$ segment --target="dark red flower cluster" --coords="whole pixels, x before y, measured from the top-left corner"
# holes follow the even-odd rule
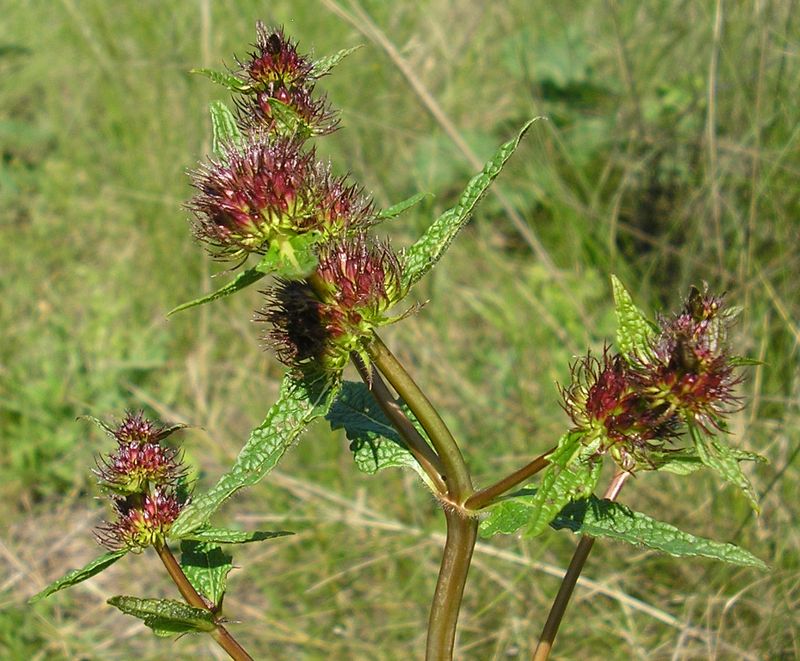
[[[162,427],[144,418],[142,412],[127,415],[117,428],[111,431],[118,444],[114,452],[98,460],[97,474],[102,487],[112,493],[112,504],[117,517],[115,521],[103,525],[97,529],[98,540],[110,549],[127,548],[137,550],[156,542],[163,542],[165,534],[179,513],[186,500],[178,495],[180,481],[186,475],[177,450],[163,446],[160,441],[180,427]]]
[[[679,435],[684,424],[697,424],[708,432],[724,429],[724,418],[739,402],[733,391],[741,379],[736,373],[727,342],[728,329],[735,313],[724,308],[720,298],[693,288],[681,312],[671,318],[661,318],[659,332],[645,351],[625,356],[605,350],[601,361],[589,354],[573,364],[571,385],[561,389],[565,409],[573,421],[575,431],[583,432],[586,445],[596,444],[599,452],[609,452],[621,467],[627,470],[651,465],[648,455]]]
[[[273,325],[266,337],[268,344],[274,348],[280,360],[292,367],[302,367],[312,362],[330,371],[337,371],[343,368],[352,352],[362,354],[364,342],[369,340],[373,329],[396,320],[385,316],[386,311],[406,294],[401,279],[399,262],[387,245],[368,241],[364,235],[325,245],[320,251],[318,268],[311,280],[314,284],[284,281],[267,293],[267,304],[259,317]]]

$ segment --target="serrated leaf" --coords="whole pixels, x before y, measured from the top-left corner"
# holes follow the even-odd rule
[[[532,537],[540,534],[567,503],[590,495],[598,482],[602,462],[594,460],[592,448],[583,447],[581,434],[569,432],[561,438],[557,449],[547,457],[550,464],[543,472],[540,487],[535,490],[526,489],[518,491],[491,507],[489,517],[481,522],[479,530],[482,536],[489,537],[498,534],[511,534],[522,528],[524,537]]]
[[[294,444],[309,423],[316,418],[326,414],[339,387],[338,382],[332,382],[325,374],[314,377],[299,377],[290,373],[284,377],[278,400],[270,409],[263,423],[254,429],[231,469],[221,477],[215,486],[205,493],[195,497],[181,513],[170,529],[170,537],[179,538],[187,535],[206,523],[223,502],[241,488],[252,486],[270,472],[289,448]]]
[[[311,274],[316,267],[318,261],[314,247],[321,239],[321,234],[314,232],[309,232],[304,234],[284,238],[272,242],[267,252],[256,265],[254,269],[264,275],[272,275],[288,279],[301,279]]]
[[[691,438],[698,457],[703,464],[713,470],[727,482],[736,486],[745,494],[752,508],[757,513],[761,513],[758,499],[750,481],[740,467],[736,451],[720,440],[718,436],[705,435],[695,424],[690,423],[688,426]]]
[[[407,448],[399,434],[380,408],[366,385],[360,382],[345,382],[326,417],[332,429],[344,429],[357,467],[361,471],[368,474],[373,474],[380,470],[391,467],[412,468],[427,482],[428,478]],[[424,438],[424,432],[416,419],[408,408],[403,405],[403,410]]]
[[[58,591],[68,588],[86,580],[100,573],[109,567],[122,557],[128,553],[127,549],[108,552],[90,562],[82,568],[73,570],[69,572],[59,579],[53,582],[41,591],[29,599],[29,603],[34,603]]]
[[[670,451],[655,451],[649,454],[648,458],[653,462],[655,470],[670,472],[679,475],[687,475],[695,472],[705,466],[699,457],[694,447]],[[768,462],[766,458],[755,453],[733,448],[731,448],[732,454],[737,461],[750,461],[762,463]]]
[[[455,206],[445,212],[433,222],[420,239],[402,255],[403,277],[406,285],[411,286],[427,273],[442,256],[458,233],[469,219],[475,207],[516,149],[522,138],[537,118],[526,123],[515,138],[503,144],[485,165],[481,172],[471,179]]]
[[[417,204],[426,197],[431,196],[431,193],[418,193],[386,209],[379,212],[376,217],[376,220],[380,221],[396,217]]]
[[[557,530],[566,528],[577,534],[611,538],[636,545],[649,547],[677,557],[698,556],[710,558],[733,564],[766,569],[765,563],[747,551],[729,543],[723,543],[692,535],[664,522],[658,521],[644,514],[635,512],[622,504],[593,497],[568,504],[550,525]]]
[[[350,48],[342,49],[335,53],[321,58],[313,63],[311,72],[311,76],[317,78],[321,77],[327,74],[346,57],[362,47],[362,45],[358,45]]]
[[[182,539],[221,544],[239,544],[262,541],[283,536],[293,535],[295,533],[288,531],[252,531],[254,532],[215,528],[210,526],[204,526],[182,537]]]
[[[744,356],[733,356],[727,361],[730,365],[735,367],[748,366],[756,366],[765,365],[765,362],[757,359],[751,358]]]
[[[251,268],[241,272],[230,282],[213,292],[197,299],[182,304],[169,311],[167,316],[170,316],[178,312],[228,296],[241,290],[253,284],[264,277],[266,273],[260,271],[256,268]]]
[[[210,103],[210,109],[212,128],[212,151],[219,157],[224,157],[226,145],[236,145],[242,143],[242,135],[236,121],[235,117],[229,108],[222,102],[217,100]]]
[[[183,602],[166,599],[144,599],[128,596],[114,596],[106,602],[117,608],[124,613],[139,618],[159,635],[163,636],[194,631],[207,632],[215,630],[214,614],[209,610],[193,607]]]
[[[232,556],[224,552],[221,547],[213,543],[184,539],[181,542],[181,556],[180,565],[190,582],[200,594],[206,597],[209,603],[213,604],[215,612],[219,609],[226,590],[227,575],[232,569]]]
[[[84,420],[92,423],[104,431],[104,432],[113,437],[115,434],[115,429],[110,426],[102,420],[96,417],[89,415],[82,415],[77,417],[77,420]]]
[[[190,70],[190,73],[204,76],[216,84],[221,85],[231,91],[239,93],[246,93],[252,90],[250,85],[229,72],[224,72],[206,68],[196,68]]]
[[[268,101],[272,117],[277,120],[277,123],[271,130],[282,136],[289,137],[297,136],[304,139],[313,135],[315,131],[315,127],[293,108],[289,105],[275,98],[269,98]]]
[[[617,323],[616,341],[618,350],[623,354],[630,354],[647,350],[653,331],[645,316],[634,303],[630,295],[618,278],[612,273],[611,277]]]

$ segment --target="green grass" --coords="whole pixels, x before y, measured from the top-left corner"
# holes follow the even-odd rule
[[[645,308],[673,308],[690,284],[705,281],[745,309],[736,337],[738,351],[762,360],[742,387],[750,405],[732,419],[737,440],[772,460],[748,470],[762,497],[763,515],[755,522],[741,496],[704,475],[688,480],[643,474],[624,491],[624,502],[695,533],[742,544],[771,564],[770,574],[668,558],[611,543],[597,544],[584,574],[601,588],[578,589],[559,636],[555,657],[565,659],[790,659],[800,654],[796,611],[800,597],[798,426],[798,226],[800,31],[792,3],[724,4],[719,40],[714,41],[714,2],[557,3],[508,0],[502,3],[370,2],[362,5],[477,158],[485,158],[531,116],[543,114],[497,184],[506,201],[491,195],[419,295],[431,301],[413,318],[386,333],[386,339],[443,410],[482,485],[551,446],[566,425],[554,382],[567,379],[569,358],[612,337],[609,272],[617,273]],[[349,170],[386,206],[423,189],[436,195],[388,226],[396,245],[406,245],[455,198],[474,168],[404,78],[396,60],[329,9],[329,2],[62,2],[7,4],[0,28],[0,416],[0,657],[14,659],[208,658],[216,652],[201,638],[160,641],[103,603],[113,593],[176,596],[152,557],[128,558],[97,579],[28,609],[24,601],[49,580],[98,553],[89,531],[102,516],[89,468],[107,442],[76,415],[115,416],[128,406],[198,426],[184,435],[186,451],[205,484],[214,481],[275,397],[282,368],[257,346],[261,329],[249,321],[260,300],[256,291],[166,320],[165,311],[220,282],[208,276],[218,270],[191,239],[183,203],[191,193],[185,173],[209,148],[208,102],[225,94],[188,69],[228,62],[249,50],[256,18],[278,24],[318,55],[365,43],[321,84],[343,113],[343,129],[319,143],[338,171]],[[238,497],[225,513],[240,525],[295,529],[297,536],[238,551],[227,604],[237,635],[261,659],[399,659],[420,658],[444,523],[411,474],[388,471],[373,479],[355,472],[343,437],[316,425],[266,482]],[[527,658],[558,584],[548,571],[564,568],[575,540],[554,534],[535,541],[495,540],[478,550],[465,597],[459,659]],[[548,254],[534,257],[530,231]],[[526,236],[507,212],[519,213]]]

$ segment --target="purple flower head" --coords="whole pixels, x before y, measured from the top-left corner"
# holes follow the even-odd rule
[[[140,551],[151,545],[164,543],[167,534],[172,524],[176,520],[184,505],[173,490],[159,487],[151,493],[115,499],[113,504],[116,515],[116,519],[99,527],[96,531],[96,536],[99,542],[111,550],[128,549],[134,551]]]

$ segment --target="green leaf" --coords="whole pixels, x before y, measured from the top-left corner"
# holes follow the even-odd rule
[[[95,559],[82,568],[73,570],[69,572],[61,578],[49,585],[44,589],[29,599],[29,603],[34,603],[58,591],[68,588],[88,579],[100,573],[109,567],[122,557],[127,554],[128,549],[124,549],[115,551],[108,552]]]
[[[215,629],[214,614],[209,610],[193,607],[180,601],[165,599],[144,599],[128,596],[114,596],[106,602],[117,608],[124,613],[139,618],[157,634],[163,636],[194,631],[209,632]]]
[[[566,528],[577,534],[612,538],[636,545],[645,546],[677,557],[688,556],[701,556],[733,564],[766,569],[765,563],[747,551],[729,543],[718,542],[686,533],[671,525],[651,518],[644,514],[633,511],[621,504],[592,497],[568,504],[550,525],[557,530]]]
[[[311,76],[318,78],[327,74],[346,57],[362,47],[362,45],[358,45],[353,47],[339,50],[338,52],[322,58],[314,62],[311,71]]]
[[[728,362],[731,366],[737,367],[746,366],[756,366],[765,365],[765,362],[757,359],[751,358],[744,356],[732,356]]]
[[[736,451],[720,440],[718,436],[705,435],[694,423],[689,423],[688,428],[698,457],[702,464],[713,470],[722,477],[725,481],[738,487],[747,498],[752,508],[756,513],[760,513],[760,508],[757,497],[750,481],[741,469]]]
[[[239,273],[233,280],[217,290],[200,298],[182,304],[169,311],[167,316],[170,316],[178,312],[228,296],[251,285],[264,277],[267,274],[255,268],[251,268]]]
[[[380,408],[366,385],[360,382],[345,382],[340,392],[326,416],[333,430],[344,428],[357,468],[366,474],[373,474],[380,470],[391,467],[412,468],[427,482],[428,477],[408,450],[399,434]],[[416,419],[408,408],[403,405],[403,410],[424,438],[424,432]]]
[[[213,543],[184,539],[181,542],[181,556],[180,565],[190,582],[200,594],[206,597],[209,603],[213,605],[215,612],[219,610],[226,590],[227,575],[232,569],[232,556],[224,552],[221,547]]]
[[[311,274],[317,266],[317,258],[314,247],[322,238],[318,232],[309,232],[304,234],[284,238],[272,242],[267,252],[253,269],[264,275],[272,275],[289,279],[301,279]]]
[[[291,106],[275,98],[269,98],[268,101],[273,118],[278,122],[272,130],[279,135],[289,137],[298,136],[304,139],[313,135],[315,131],[315,127],[311,124]]]
[[[690,475],[705,466],[699,457],[694,447],[670,451],[654,451],[648,456],[653,463],[656,470],[669,472],[680,475]],[[768,459],[756,453],[730,448],[731,452],[737,461],[752,461],[762,463],[766,463]]]
[[[652,327],[644,315],[634,303],[630,295],[617,277],[612,273],[611,277],[617,323],[617,346],[621,354],[630,354],[645,350],[648,348],[650,338],[653,333]]]
[[[228,529],[220,529],[209,526],[205,526],[195,530],[192,532],[183,536],[182,539],[222,544],[239,544],[262,541],[283,536],[293,535],[293,532],[285,531],[255,531],[251,532]]]
[[[102,420],[96,417],[88,415],[82,415],[77,417],[77,420],[85,420],[94,424],[101,429],[110,436],[114,437],[115,433],[115,429],[110,426]]]
[[[226,499],[242,488],[254,485],[271,471],[312,420],[326,414],[339,387],[338,382],[333,382],[325,375],[303,378],[290,373],[285,376],[277,402],[270,409],[263,423],[254,429],[231,469],[221,477],[215,486],[205,493],[194,497],[192,501],[181,513],[170,529],[170,537],[177,538],[187,536],[204,524]]]
[[[252,88],[250,85],[229,72],[223,72],[207,68],[196,68],[190,70],[190,73],[204,76],[216,84],[221,85],[231,91],[239,93],[248,93]]]
[[[582,444],[582,434],[569,432],[560,439],[558,448],[548,458],[550,464],[543,473],[540,488],[520,490],[491,507],[489,517],[481,522],[479,530],[482,536],[489,537],[499,533],[510,534],[522,528],[524,537],[533,537],[543,532],[558,513],[568,502],[591,495],[599,478],[602,462],[594,459],[594,447],[587,447]]]
[[[212,150],[214,154],[220,157],[224,156],[225,150],[225,145],[237,145],[242,143],[242,134],[238,127],[235,117],[228,107],[222,101],[213,101],[210,105],[210,110],[212,126]]]
[[[429,193],[418,193],[386,209],[379,212],[376,217],[376,220],[380,221],[396,217],[417,204],[426,197],[432,194]]]
[[[533,123],[540,118],[537,117],[526,123],[514,139],[503,144],[485,165],[481,172],[472,178],[455,206],[445,212],[433,222],[420,239],[403,254],[403,277],[406,285],[411,286],[426,274],[442,256],[458,233],[470,218],[475,207],[516,149],[522,138]]]

